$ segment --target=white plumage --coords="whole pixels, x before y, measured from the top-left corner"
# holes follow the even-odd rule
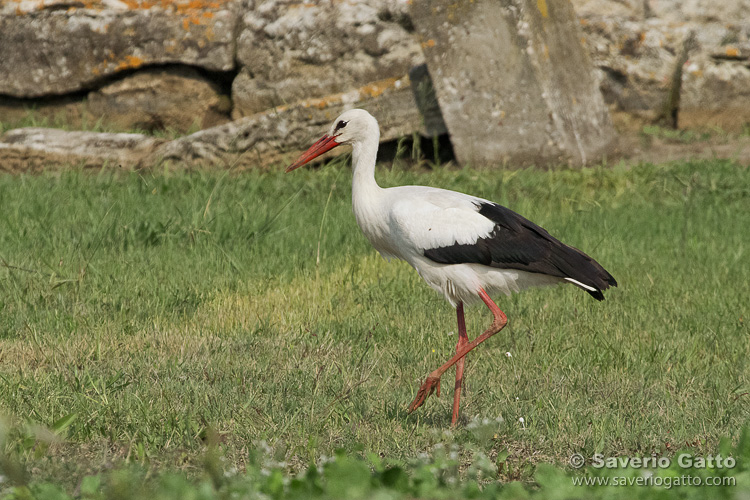
[[[376,120],[364,110],[352,109],[339,116],[326,134],[286,170],[291,171],[340,144],[351,144],[353,148],[352,202],[354,215],[361,230],[377,251],[387,259],[397,258],[408,262],[431,287],[439,292],[457,309],[460,337],[456,356],[428,377],[409,409],[413,412],[439,384],[440,375],[451,365],[458,363],[456,393],[454,400],[453,424],[457,417],[464,356],[472,348],[501,329],[507,320],[487,294],[517,292],[529,287],[569,282],[585,290],[599,300],[604,299],[601,291],[616,284],[614,278],[595,261],[579,250],[559,242],[543,229],[515,213],[488,200],[448,190],[422,186],[403,186],[384,189],[377,184],[374,175],[379,138],[379,128]],[[483,300],[494,314],[493,326],[469,344],[464,326],[463,304]]]
[[[489,294],[518,292],[531,286],[548,285],[561,282],[561,278],[517,270],[496,268],[474,263],[446,264],[438,263],[424,256],[424,249],[445,247],[455,244],[473,244],[481,238],[489,238],[495,226],[494,222],[478,213],[478,203],[492,203],[487,200],[457,192],[422,186],[404,186],[384,189],[378,194],[353,198],[354,210],[359,226],[372,245],[385,257],[396,257],[409,263],[430,286],[441,294],[455,307],[461,302],[469,304],[479,301],[478,288],[484,288]],[[366,205],[372,209],[363,213],[371,216],[362,216],[357,206]]]

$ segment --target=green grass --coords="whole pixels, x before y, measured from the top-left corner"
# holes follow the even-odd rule
[[[643,126],[639,133],[642,143],[649,147],[655,139],[660,140],[666,143],[687,145],[694,144],[708,144],[712,143],[717,144],[726,143],[750,136],[750,124],[745,124],[740,130],[734,131],[728,131],[716,126],[706,126],[698,128],[684,129],[677,129],[655,125],[647,125]]]
[[[656,138],[664,140],[668,142],[686,144],[694,143],[708,140],[712,138],[712,135],[717,135],[726,136],[727,133],[719,129],[715,129],[710,132],[706,131],[697,131],[689,129],[675,129],[667,128],[656,125],[646,125],[641,131],[642,138]]]
[[[723,436],[736,443],[750,412],[748,313],[750,292],[750,170],[727,161],[550,171],[380,170],[381,185],[427,184],[468,192],[505,204],[598,259],[621,283],[600,304],[573,286],[530,291],[497,301],[509,318],[509,327],[468,356],[461,427],[450,431],[451,379],[443,381],[444,393],[410,416],[405,411],[423,377],[452,355],[456,341],[454,311],[404,263],[382,261],[359,232],[350,209],[350,170],[340,165],[293,173],[66,172],[0,177],[0,409],[9,419],[5,450],[37,481],[51,481],[71,493],[83,478],[126,462],[140,464],[150,474],[179,468],[196,475],[204,468],[207,435],[217,433],[224,467],[244,470],[257,443],[265,439],[275,460],[293,474],[339,448],[354,456],[367,452],[391,461],[407,461],[445,446],[454,449],[461,472],[483,456],[497,466],[500,480],[532,480],[538,463],[565,465],[571,453],[617,455],[672,455],[680,448],[699,454],[715,453]],[[480,307],[467,310],[470,337],[480,332],[490,319]],[[467,423],[485,420],[481,440]]]

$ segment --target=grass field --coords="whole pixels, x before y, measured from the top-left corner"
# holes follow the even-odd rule
[[[207,442],[218,442],[221,468],[244,471],[262,440],[269,444],[268,454],[291,475],[337,451],[405,463],[449,450],[461,476],[481,459],[490,462],[500,480],[532,481],[539,463],[565,467],[571,455],[670,456],[682,448],[703,455],[716,452],[723,437],[736,445],[750,415],[750,316],[750,170],[728,161],[549,170],[494,171],[382,168],[378,175],[381,185],[424,184],[464,191],[500,202],[547,228],[552,234],[596,257],[621,283],[601,304],[573,286],[530,291],[497,300],[509,318],[509,327],[468,356],[461,426],[450,430],[451,381],[444,384],[445,393],[409,416],[405,410],[424,376],[450,357],[455,345],[455,312],[404,263],[383,261],[360,234],[350,209],[350,170],[344,165],[280,173],[70,171],[32,176],[0,176],[0,411],[6,415],[4,461],[38,482],[50,481],[80,495],[81,478],[128,463],[141,464],[148,475],[176,469],[199,475],[205,470]],[[470,338],[482,331],[490,316],[479,306],[466,311]]]

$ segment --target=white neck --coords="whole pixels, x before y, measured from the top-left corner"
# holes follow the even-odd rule
[[[374,173],[379,142],[379,132],[376,127],[374,134],[371,130],[364,140],[355,142],[353,146],[352,159],[353,171],[352,190],[353,202],[355,206],[360,202],[365,202],[372,197],[377,195],[382,190],[375,180]]]
[[[375,180],[374,173],[379,142],[379,133],[376,125],[374,132],[370,129],[368,134],[364,134],[364,139],[353,143],[353,153],[352,157],[353,167],[352,194],[352,204],[355,217],[360,228],[371,243],[382,253],[384,248],[381,241],[387,228],[384,224],[383,209],[384,191]]]

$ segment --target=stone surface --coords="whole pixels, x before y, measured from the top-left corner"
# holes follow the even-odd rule
[[[291,162],[300,153],[326,132],[333,120],[343,111],[354,107],[367,109],[379,120],[382,142],[424,131],[422,119],[416,106],[408,77],[394,78],[373,83],[346,93],[329,96],[325,98],[305,100],[290,106],[283,106],[220,126],[198,132],[189,136],[166,143],[152,153],[152,162],[165,160],[193,165],[215,166],[237,168],[261,167],[277,164],[281,166]],[[331,153],[338,154],[345,152],[345,148],[338,148]]]
[[[5,4],[0,20],[0,94],[15,97],[31,97],[57,95],[90,89],[108,76],[150,65],[177,63],[218,71],[234,70],[235,28],[237,17],[230,0],[208,0],[149,2],[123,1],[124,8],[110,8],[111,2],[86,1],[48,6],[42,4],[35,10],[25,11],[25,3],[11,0]],[[17,3],[17,9],[10,14],[7,9]]]
[[[633,20],[642,19],[646,16],[644,13],[649,0],[570,0],[578,16],[584,19],[594,17],[605,19]]]
[[[414,100],[408,77],[375,82],[349,92],[301,102],[207,129],[176,140],[169,141],[136,134],[112,134],[85,132],[68,132],[55,129],[27,128],[12,130],[0,136],[0,168],[11,171],[40,169],[48,165],[82,165],[86,167],[100,167],[105,164],[118,165],[129,168],[155,166],[164,160],[180,166],[200,166],[229,168],[253,168],[285,165],[322,135],[336,116],[348,108],[359,107],[369,110],[379,121],[381,129],[381,140],[385,141],[424,132],[423,122]],[[340,148],[332,152],[338,154],[346,152],[346,148]]]
[[[690,27],[674,29],[657,21],[646,22],[622,21],[602,18],[588,21],[584,26],[584,32],[594,64],[601,70],[601,89],[608,103],[614,104],[618,110],[656,113],[666,98],[672,73],[677,59],[677,54],[681,45],[690,32]]]
[[[747,13],[750,9],[750,0],[592,0],[571,0],[578,16],[584,18],[617,18],[621,20],[643,20],[647,18],[657,18],[668,23],[699,22],[722,22],[731,24],[741,22],[747,18]]]
[[[716,86],[711,83],[701,81],[704,75],[725,74],[730,71],[741,74],[747,63],[740,55],[750,53],[750,18],[745,14],[750,8],[750,0],[728,0],[721,2],[702,0],[651,0],[644,2],[633,0],[572,0],[578,12],[588,51],[599,71],[598,76],[605,99],[620,121],[625,114],[631,126],[636,128],[658,119],[673,87],[672,77],[676,74],[685,42],[690,36],[694,38],[682,70],[681,86],[690,86],[691,94],[678,111],[678,126],[699,123],[700,114],[691,111],[692,119],[681,113],[701,101],[709,103],[715,98],[709,93],[697,95]],[[718,100],[726,111],[726,118],[746,105],[731,98],[739,95],[739,81],[726,100],[719,95]],[[695,67],[694,60],[700,61],[700,71],[686,72],[687,67]],[[722,113],[717,105],[713,105],[713,111],[702,116],[707,117]],[[731,120],[721,119],[715,122],[730,124]],[[738,120],[730,129],[737,129]]]
[[[688,21],[701,22],[718,22],[734,24],[748,22],[748,12],[750,12],[750,0],[648,0],[648,16],[662,19],[667,22],[679,23]]]
[[[437,0],[413,3],[413,14],[440,105],[457,158],[462,163],[489,165],[514,164],[586,163],[596,159],[606,152],[615,136],[606,107],[597,88],[589,60],[582,47],[573,10],[569,3],[531,0],[479,0],[470,3]]]
[[[738,64],[736,60],[719,60],[704,54],[688,60],[683,72],[682,95],[678,120],[678,126],[688,128],[718,127],[730,131],[746,131],[750,121],[750,70],[745,59],[744,64]]]
[[[70,95],[40,100],[20,99],[0,96],[0,121],[8,124],[19,123],[68,128],[90,128],[94,125],[105,130],[118,131],[143,130],[147,131],[166,130],[181,133],[191,132],[229,121],[231,102],[229,96],[223,94],[218,85],[206,79],[195,69],[183,67],[166,68],[148,68],[109,83],[98,90],[90,92],[83,97]]]
[[[231,105],[229,97],[222,94],[221,89],[215,84],[203,78],[199,72],[191,68],[148,69],[141,71],[110,84],[88,95],[87,111],[94,117],[100,117],[103,122],[113,128],[126,130],[139,129],[148,131],[169,129],[181,132],[193,131],[214,126],[228,121]]]
[[[0,1],[0,119],[6,126],[14,121],[72,128],[101,124],[106,129],[171,128],[179,131],[221,124],[231,103],[233,117],[251,116],[251,121],[225,126],[235,134],[234,147],[214,128],[187,147],[185,157],[234,161],[238,144],[251,148],[261,165],[306,145],[306,139],[283,140],[284,130],[309,131],[311,140],[341,106],[355,105],[365,83],[414,74],[413,89],[425,121],[415,125],[414,105],[403,91],[396,96],[384,91],[377,113],[382,116],[400,112],[405,135],[419,130],[430,135],[446,130],[439,110],[422,98],[423,77],[413,70],[425,61],[407,0],[358,0],[311,2],[284,0],[6,0]],[[669,102],[679,103],[677,125],[684,127],[718,126],[730,131],[745,129],[750,121],[750,16],[750,0],[572,0],[602,94],[618,124],[636,129],[658,120]],[[556,82],[544,81],[544,61],[536,65],[508,64],[498,78],[504,80],[532,75],[531,84],[508,85],[506,92],[490,96],[494,104],[478,111],[499,111],[503,117],[500,135],[487,135],[501,147],[531,146],[540,134],[549,139],[536,149],[545,157],[569,160],[568,149],[579,144],[564,133],[573,131],[577,113],[543,113],[531,106],[541,98],[548,107],[555,103]],[[519,61],[528,57],[528,50],[544,54],[544,40],[530,34],[536,28],[525,16],[544,7],[550,16],[560,3],[547,0],[496,0],[497,5],[527,5],[494,19],[509,21],[503,35],[508,43],[517,43]],[[494,70],[487,64],[497,53],[478,46],[466,56],[476,53],[479,79]],[[555,44],[546,43],[547,55],[574,68],[579,64]],[[456,85],[461,93],[481,96],[468,77]],[[452,132],[460,134],[483,126],[473,112],[471,121]],[[513,103],[529,114],[509,118],[502,103]],[[689,36],[696,38],[683,63],[680,57]],[[274,123],[272,107],[290,117]],[[231,84],[233,104],[222,97]],[[554,34],[542,23],[542,38]],[[439,5],[440,1],[422,0],[411,3]],[[220,145],[212,147],[209,137],[216,138]],[[425,51],[435,51],[427,38]],[[467,2],[449,2],[456,8]],[[240,161],[251,165],[245,153]],[[584,142],[590,138],[577,129]]]
[[[87,168],[100,168],[106,165],[130,168],[141,166],[144,159],[148,158],[157,146],[166,141],[138,134],[118,134],[72,131],[31,127],[12,130],[0,135],[0,171],[19,171],[30,172],[52,167],[58,167],[72,165]]]
[[[137,134],[98,134],[35,128],[11,131],[0,136],[0,171],[17,172],[30,172],[51,168],[66,168],[71,165],[99,168],[106,166],[120,168],[150,168],[158,164],[157,152],[163,152],[170,143]],[[729,159],[745,166],[750,165],[750,137],[746,135],[730,136],[719,135],[688,142],[637,133],[623,135],[618,142],[618,156],[633,164],[681,161],[693,161],[699,159]],[[238,129],[226,125],[218,128],[228,132],[215,131],[217,139],[226,141],[222,147],[213,151],[235,151],[231,154],[221,153],[216,157],[220,161],[210,166],[227,166],[223,161],[234,162],[239,152],[236,147],[230,146],[231,137],[237,137]],[[277,155],[271,164],[281,168],[294,158],[297,149],[305,148],[301,141],[286,154]],[[310,134],[313,139],[325,130],[326,124],[322,123],[317,130],[298,128],[301,134]],[[242,157],[235,165],[254,167],[261,165],[260,159],[254,163]],[[188,162],[182,163],[180,157],[173,157],[173,166],[180,168],[192,165]],[[196,145],[210,143],[206,136],[198,135]],[[73,154],[77,144],[86,148],[83,153]],[[211,155],[198,156],[199,164]],[[292,123],[291,118],[284,123]],[[269,120],[266,125],[274,123]]]
[[[293,0],[269,0],[256,2],[245,11],[237,44],[237,58],[242,69],[233,84],[234,118],[246,116],[277,106],[286,105],[302,100],[346,91],[376,80],[402,77],[411,67],[424,62],[421,50],[413,36],[407,2],[394,0],[351,0],[344,2],[301,3]]]

